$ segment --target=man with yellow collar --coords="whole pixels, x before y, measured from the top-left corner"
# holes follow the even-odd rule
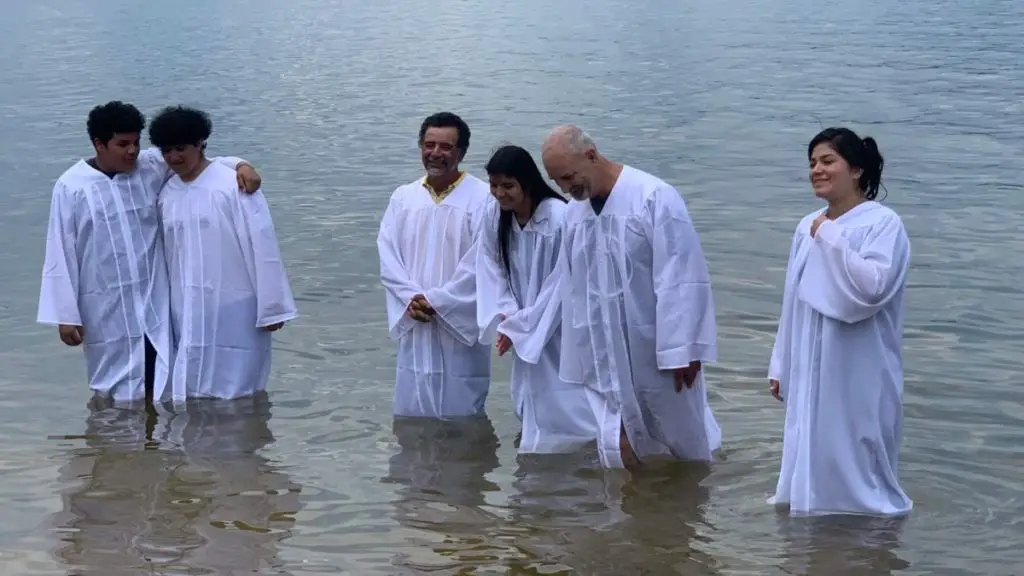
[[[396,386],[393,405],[393,415],[441,418],[482,415],[490,383],[490,347],[479,343],[476,309],[473,247],[486,207],[493,201],[488,184],[458,168],[469,147],[470,129],[455,113],[443,112],[426,117],[419,130],[419,145],[426,176],[394,190],[379,228],[378,243],[382,282],[386,290],[389,336],[398,343]]]

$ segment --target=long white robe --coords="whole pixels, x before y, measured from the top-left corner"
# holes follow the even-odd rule
[[[520,453],[549,453],[568,452],[595,440],[598,435],[597,421],[583,388],[578,385],[561,381],[558,374],[561,343],[560,322],[551,322],[551,330],[540,330],[552,291],[557,289],[558,259],[567,204],[550,198],[539,205],[529,222],[523,228],[513,217],[508,249],[511,272],[511,289],[508,275],[500,260],[498,233],[499,206],[493,202],[477,243],[477,313],[481,342],[494,345],[498,332],[512,340],[514,357],[511,373],[511,393],[517,416],[522,422]]]
[[[265,389],[271,366],[271,334],[264,327],[297,318],[298,313],[280,253],[272,219],[263,193],[239,194],[235,172],[217,164],[210,164],[193,182],[185,183],[176,174],[165,184],[159,197],[166,248],[165,252],[171,289],[171,314],[176,346],[170,398],[176,403],[195,397],[230,399],[251,395]]]
[[[389,336],[398,343],[395,392],[393,404],[393,415],[441,418],[482,414],[489,390],[491,350],[478,341],[479,333],[476,318],[475,262],[472,249],[488,204],[494,202],[487,183],[466,173],[454,189],[438,203],[420,180],[399,187],[393,192],[380,226],[378,244],[382,282],[385,288]],[[429,323],[418,322],[408,315],[407,308],[413,297],[422,293],[437,313]]]
[[[603,466],[621,469],[620,428],[624,430],[637,457],[668,456],[684,460],[709,461],[721,442],[721,431],[709,406],[703,369],[691,388],[675,391],[673,369],[688,366],[691,361],[714,362],[717,354],[715,314],[708,268],[696,233],[681,195],[672,187],[654,176],[625,165],[599,216],[589,202],[571,202],[567,215],[560,258],[561,279],[562,339],[560,374],[564,381],[582,383],[601,427],[598,446]]]
[[[912,502],[899,485],[897,468],[902,426],[902,348],[904,289],[911,256],[910,243],[898,214],[876,202],[865,202],[833,221],[823,221],[812,239],[809,226],[822,210],[807,215],[796,228],[787,268],[781,317],[769,367],[769,378],[780,381],[786,412],[781,470],[775,495],[769,502],[780,506],[789,505],[792,515],[817,515],[833,513],[900,515],[911,511]]]
[[[73,165],[57,181],[53,188],[37,317],[39,324],[83,326],[85,359],[90,389],[121,404],[144,400],[145,393],[145,338],[149,339],[157,353],[154,386],[157,395],[167,383],[173,352],[169,315],[169,287],[164,260],[163,243],[158,216],[157,194],[170,172],[159,150],[151,147],[139,154],[135,170],[109,177],[82,160]],[[222,156],[215,161],[234,168],[242,159]]]

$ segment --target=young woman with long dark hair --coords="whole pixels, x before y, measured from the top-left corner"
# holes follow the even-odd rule
[[[513,402],[522,426],[520,452],[553,453],[570,451],[596,439],[597,425],[582,387],[562,382],[558,377],[560,350],[560,322],[551,318],[559,318],[557,265],[566,200],[548,185],[529,152],[519,146],[507,145],[496,150],[486,165],[491,191],[496,201],[482,228],[477,244],[477,304],[482,343],[496,343],[500,355],[514,348],[511,384]]]

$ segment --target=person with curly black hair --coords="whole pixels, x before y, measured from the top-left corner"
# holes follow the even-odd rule
[[[53,188],[37,317],[39,323],[58,326],[59,337],[67,346],[83,346],[90,387],[98,397],[121,404],[158,399],[168,379],[172,353],[169,311],[169,288],[164,262],[163,241],[157,216],[157,196],[170,171],[157,149],[140,150],[140,136],[146,120],[135,106],[116,100],[93,108],[88,115],[87,130],[95,155],[81,160],[61,175]],[[223,157],[214,160],[232,173],[248,193],[260,187],[260,176],[241,158]]]
[[[265,389],[271,366],[271,334],[298,314],[280,252],[269,208],[261,190],[249,195],[238,195],[233,171],[205,157],[206,143],[212,133],[212,122],[204,111],[177,105],[163,110],[154,118],[149,131],[151,143],[159,148],[174,174],[164,185],[160,195],[160,211],[165,241],[165,254],[171,289],[171,317],[177,351],[172,372],[171,396],[175,403],[190,398],[231,399],[250,396]]]

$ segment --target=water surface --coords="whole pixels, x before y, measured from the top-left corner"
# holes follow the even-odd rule
[[[1022,574],[1024,419],[1019,393],[1024,312],[1016,280],[1024,276],[1021,184],[1024,4],[1011,0],[817,3],[805,0],[543,2],[392,2],[189,0],[173,3],[40,0],[6,5],[0,25],[0,266],[4,278],[0,292],[0,432],[0,496],[6,503],[0,533],[0,564],[8,574],[415,574]],[[390,191],[420,174],[414,138],[421,118],[443,108],[462,114],[474,131],[466,166],[478,175],[491,149],[508,140],[535,150],[551,125],[575,121],[590,131],[606,154],[667,179],[685,194],[712,271],[718,315],[720,362],[709,369],[713,406],[725,432],[722,461],[710,469],[667,465],[632,478],[597,470],[590,456],[517,459],[505,361],[497,361],[487,419],[450,426],[391,421],[394,346],[387,340],[374,237]],[[207,108],[215,121],[212,152],[246,156],[262,172],[302,318],[275,336],[275,369],[268,400],[153,417],[88,407],[81,354],[60,345],[53,329],[33,324],[52,181],[88,149],[84,120],[90,106],[114,98],[129,100],[151,114],[164,104],[183,102]],[[887,202],[904,217],[914,248],[906,337],[906,417],[901,480],[917,506],[906,523],[786,520],[767,507],[781,452],[782,408],[766,393],[765,371],[779,306],[785,259],[795,223],[816,205],[806,181],[806,143],[821,126],[840,123],[877,138],[886,157]]]

